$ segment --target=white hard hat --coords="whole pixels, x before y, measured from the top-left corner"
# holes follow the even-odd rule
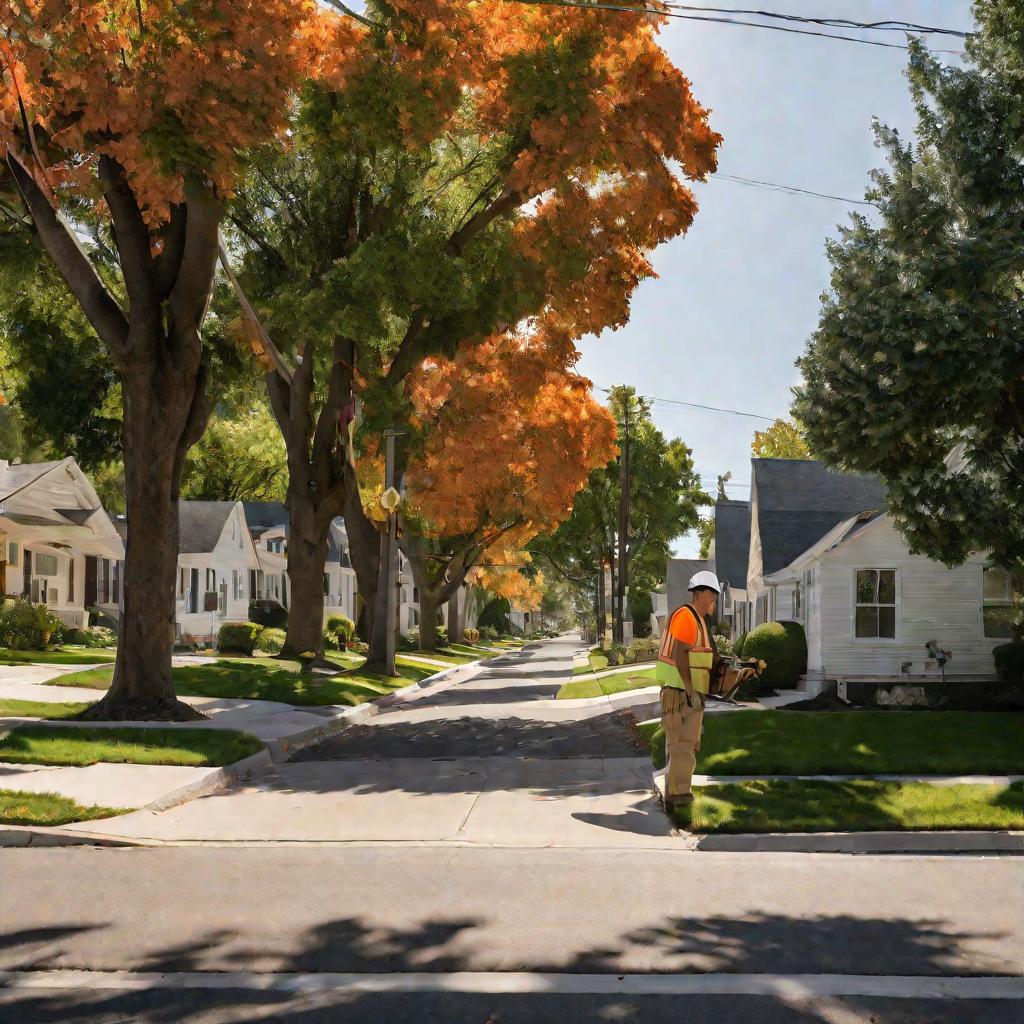
[[[688,590],[692,591],[700,587],[706,587],[721,595],[721,588],[718,580],[714,573],[707,571],[701,571],[693,575],[688,586]]]

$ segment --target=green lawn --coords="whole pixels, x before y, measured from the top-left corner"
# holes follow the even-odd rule
[[[935,711],[893,712],[861,711],[826,713],[751,710],[706,716],[696,771],[703,774],[731,775],[810,774],[1024,774],[1024,713]],[[655,722],[640,727],[649,735],[655,764],[664,766],[664,736]]]
[[[0,823],[14,825],[58,826],[74,822],[99,819],[129,813],[130,809],[109,808],[96,806],[85,807],[68,798],[56,794],[23,792],[12,790],[0,790]]]
[[[267,700],[302,706],[336,705],[356,705],[376,698],[433,674],[434,669],[426,666],[399,665],[399,677],[390,677],[364,672],[357,668],[330,676],[319,675],[303,676],[298,673],[298,663],[260,658],[222,659],[213,664],[175,667],[173,671],[176,691],[179,696],[202,696],[222,698]],[[102,668],[72,673],[49,681],[50,685],[75,686],[100,689],[109,689],[113,669]]]
[[[0,699],[0,717],[40,718],[57,720],[71,718],[85,710],[90,705],[86,703],[70,703],[33,701],[13,699]]]
[[[58,727],[33,725],[19,727],[0,737],[0,762],[84,766],[102,762],[201,767],[229,765],[263,748],[263,744],[256,738],[237,731],[207,729]]]
[[[1024,785],[1017,783],[1010,786],[988,785],[935,786],[924,783],[902,783],[860,780],[848,782],[788,781],[756,781],[704,787],[697,791],[693,807],[673,812],[677,824],[690,831],[720,833],[940,830],[1024,829]]]
[[[442,662],[453,667],[466,664],[477,659],[479,656],[466,653],[448,647],[432,651],[419,650],[408,652],[401,652],[396,655],[396,660],[400,664],[406,659],[427,659]],[[420,664],[415,660],[406,660],[406,664]]]
[[[575,679],[563,685],[556,695],[557,699],[571,699],[595,697],[612,694],[655,685],[655,671],[653,665],[645,668],[636,667],[635,671],[598,678],[593,676]]]
[[[28,663],[39,664],[78,665],[112,663],[115,659],[116,654],[108,649],[93,649],[82,647],[60,647],[39,651],[25,651],[0,648],[0,665],[15,665]]]

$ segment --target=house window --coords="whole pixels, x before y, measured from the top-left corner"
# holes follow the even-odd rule
[[[896,569],[860,569],[856,574],[855,638],[868,638],[895,639],[897,618],[896,610],[897,600]]]
[[[53,577],[57,575],[57,557],[53,555],[37,553],[35,559],[34,571],[37,576]]]
[[[7,560],[9,567],[17,567],[19,563],[19,543],[11,541],[8,544],[8,556]]]
[[[228,595],[228,588],[226,580],[220,584],[218,591],[217,611],[221,614],[225,614]]]
[[[75,565],[74,558],[69,558],[68,567],[68,588],[67,599],[69,604],[73,604],[75,600]]]
[[[803,615],[802,584],[798,581],[794,584],[793,595],[793,618],[796,620],[801,620]]]
[[[1013,626],[1020,614],[1024,597],[1015,589],[1011,573],[999,567],[986,567],[983,571],[983,634],[986,638],[1013,639]]]
[[[120,605],[120,593],[121,565],[121,561],[113,561],[112,567],[111,603]]]

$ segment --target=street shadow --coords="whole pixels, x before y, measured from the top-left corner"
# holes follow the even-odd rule
[[[766,975],[844,974],[942,976],[982,974],[1016,977],[1016,964],[979,956],[978,940],[1000,941],[1004,935],[961,932],[942,921],[751,913],[707,918],[676,916],[626,932],[607,944],[558,951],[559,943],[513,930],[505,943],[523,952],[509,954],[496,939],[494,921],[471,916],[424,920],[397,929],[352,916],[326,921],[297,934],[242,934],[229,930],[210,931],[167,949],[149,948],[144,930],[117,961],[118,969],[169,975],[149,989],[0,989],[0,1020],[6,1024],[222,1024],[265,1020],[290,1024],[434,1024],[677,1024],[708,1024],[749,1020],[764,1024],[833,1024],[853,1021],[877,1024],[1007,1024],[1021,1020],[1015,1003],[808,996],[795,984],[776,996],[702,996],[557,993],[549,981],[524,995],[450,991],[384,991],[341,989],[325,974],[437,974],[497,970],[622,976],[628,973]],[[33,949],[42,941],[69,943],[82,928],[68,925],[4,935],[4,962],[32,963],[15,952],[19,942]],[[174,988],[175,972],[211,977],[211,973],[254,972],[258,987],[233,987],[227,978],[208,988]],[[89,944],[80,944],[61,958],[60,967],[95,968]],[[279,975],[306,975],[311,984],[298,987]]]
[[[617,832],[656,837],[673,835],[674,827],[662,809],[660,798],[653,795],[640,805],[621,814],[578,812],[573,812],[571,817],[582,823]]]

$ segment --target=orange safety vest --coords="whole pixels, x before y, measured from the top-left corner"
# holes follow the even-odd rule
[[[706,694],[710,692],[710,679],[714,661],[715,649],[703,617],[690,605],[684,605],[677,609],[669,619],[661,644],[656,665],[656,678],[660,685]],[[672,632],[672,624],[677,615],[690,613],[697,622],[697,642],[687,652],[688,679],[680,674],[675,658],[675,649],[678,642]]]

